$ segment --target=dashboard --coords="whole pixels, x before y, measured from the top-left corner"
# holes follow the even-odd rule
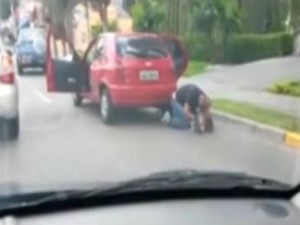
[[[94,208],[70,211],[59,212],[34,216],[20,218],[9,216],[0,219],[0,225],[57,225],[61,224],[68,225],[136,225],[140,224],[147,225],[239,225],[300,225],[300,212],[296,205],[291,202],[283,200],[265,199],[244,199],[232,200],[224,199],[220,200],[204,199],[198,199],[196,200],[173,200],[141,203],[135,204],[120,205]]]

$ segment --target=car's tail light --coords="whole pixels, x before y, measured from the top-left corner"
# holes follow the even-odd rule
[[[15,80],[15,77],[14,73],[10,72],[12,73],[4,74],[0,72],[0,83],[7,84],[14,84]]]
[[[3,55],[5,56],[1,56],[0,69],[0,83],[7,84],[13,84],[15,81],[15,76],[13,64],[12,58],[8,55]]]

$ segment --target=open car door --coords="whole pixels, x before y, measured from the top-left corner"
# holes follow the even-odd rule
[[[173,60],[173,65],[174,63],[176,77],[179,79],[184,73],[185,72],[188,65],[189,58],[185,48],[181,42],[180,40],[175,37],[171,36],[163,36],[167,49],[171,56]]]
[[[52,33],[50,28],[47,33],[47,39],[46,62],[46,72],[47,90],[50,92],[77,92],[75,93],[85,92],[89,90],[89,68],[80,57],[78,53],[74,49],[70,43],[66,41],[66,45],[65,52],[61,43],[54,41]]]

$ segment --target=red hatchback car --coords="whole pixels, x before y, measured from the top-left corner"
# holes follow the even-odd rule
[[[47,67],[46,71],[48,92],[67,92],[74,93],[74,105],[79,106],[84,98],[93,102],[100,103],[100,112],[102,120],[106,123],[111,123],[114,119],[114,114],[117,109],[123,107],[152,107],[165,108],[168,104],[173,92],[175,91],[178,78],[184,73],[188,63],[188,58],[185,49],[181,43],[177,38],[173,37],[144,33],[123,34],[117,33],[103,33],[91,42],[82,59],[74,52],[71,60],[66,60],[61,57],[54,57],[52,53],[50,33],[47,39]]]

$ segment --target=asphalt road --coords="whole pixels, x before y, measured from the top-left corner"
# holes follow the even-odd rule
[[[209,170],[219,170],[240,171],[293,183],[300,180],[300,160],[299,153],[282,145],[247,132],[237,125],[226,124],[216,121],[216,132],[211,135],[198,136],[188,131],[182,131],[172,130],[161,125],[159,121],[159,116],[154,112],[125,112],[121,115],[117,124],[113,126],[106,126],[102,124],[98,114],[97,107],[87,103],[80,108],[76,108],[72,105],[71,96],[66,94],[48,94],[45,89],[45,80],[43,76],[30,74],[19,77],[21,120],[21,135],[18,141],[0,144],[0,182],[20,182],[28,184],[57,184],[68,183],[113,181],[165,170],[184,168],[193,168]]]

